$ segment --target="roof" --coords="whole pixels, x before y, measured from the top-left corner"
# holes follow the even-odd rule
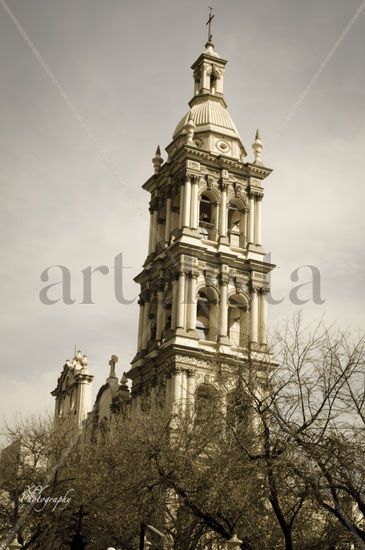
[[[240,139],[237,129],[228,111],[219,99],[213,99],[210,95],[208,100],[205,96],[201,102],[194,103],[190,109],[179,122],[173,135],[173,140],[180,133],[184,131],[184,128],[190,118],[195,123],[197,132],[207,129],[220,132],[235,138]]]

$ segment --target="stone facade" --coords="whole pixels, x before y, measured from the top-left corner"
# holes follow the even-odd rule
[[[86,355],[82,355],[81,351],[75,351],[75,355],[72,361],[67,359],[57,383],[57,387],[51,393],[55,398],[55,421],[59,420],[68,416],[74,417],[77,425],[80,426],[87,416],[92,407],[92,385],[93,375],[90,374],[88,368],[88,361]]]
[[[204,385],[219,390],[223,380],[228,390],[238,366],[242,367],[253,354],[257,363],[261,361],[267,365],[266,318],[266,295],[269,290],[267,275],[275,267],[264,259],[266,254],[261,241],[261,204],[264,194],[263,182],[272,171],[263,165],[261,139],[258,131],[253,144],[253,160],[249,163],[245,148],[229,113],[223,92],[225,61],[218,55],[210,38],[203,52],[193,65],[194,94],[189,104],[189,109],[177,126],[171,142],[166,148],[167,160],[163,160],[159,146],[153,159],[154,173],[142,187],[150,194],[150,225],[147,257],[142,271],[134,280],[140,285],[138,341],[136,354],[129,370],[119,383],[115,373],[116,356],[111,357],[109,378],[99,390],[93,410],[94,421],[109,420],[113,412],[119,412],[129,403],[136,409],[146,401],[169,405],[180,403],[183,408],[192,407],[200,387]],[[53,394],[56,398],[56,417],[74,412],[80,424],[91,409],[91,375],[87,372],[87,360],[77,353],[73,361],[67,362]],[[127,378],[131,381],[131,395],[128,390]]]

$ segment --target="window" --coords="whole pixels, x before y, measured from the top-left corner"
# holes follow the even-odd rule
[[[241,235],[240,218],[241,214],[238,210],[234,208],[230,208],[228,217],[229,235],[230,244],[233,246],[240,247],[241,243]]]
[[[196,331],[199,338],[203,340],[215,341],[217,333],[217,317],[218,311],[217,307],[218,297],[212,286],[201,288],[198,293],[196,323]]]
[[[236,198],[231,201],[229,205],[228,216],[228,235],[231,246],[240,247],[244,247],[245,245],[246,228],[245,211],[245,206],[242,200],[238,198]]]
[[[214,219],[214,208],[212,202],[207,194],[203,193],[201,197],[199,209],[199,230],[201,235],[203,239],[210,239],[214,238],[214,230],[215,226]]]
[[[157,322],[156,315],[155,315],[151,318],[150,325],[150,340],[153,341],[156,339]]]
[[[200,424],[204,423],[208,421],[212,421],[219,413],[219,408],[218,393],[216,389],[210,384],[204,383],[198,387],[195,396],[195,419],[196,423]]]
[[[247,345],[248,339],[248,322],[247,303],[244,296],[236,294],[229,299],[228,319],[229,337],[232,346],[241,347]]]
[[[211,74],[210,83],[210,91],[213,95],[214,94],[216,93],[217,81],[216,75],[213,73]]]
[[[200,339],[207,340],[209,339],[210,311],[210,305],[208,297],[203,291],[198,292],[197,311],[196,331]]]
[[[196,324],[196,331],[199,338],[199,339],[203,340],[207,340],[209,335],[209,322],[207,318],[198,318]]]

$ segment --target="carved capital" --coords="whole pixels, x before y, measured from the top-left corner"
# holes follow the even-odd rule
[[[221,191],[222,192],[228,192],[229,184],[223,180],[221,179],[219,183],[219,187]]]
[[[215,277],[215,273],[208,270],[204,270],[204,275],[207,287],[213,284]]]
[[[150,200],[149,207],[150,212],[152,212],[158,208],[158,201],[157,197],[154,197]]]
[[[205,177],[206,182],[207,184],[207,188],[208,190],[212,189],[214,182],[214,178],[211,176],[207,174]]]
[[[235,196],[238,197],[241,193],[243,186],[239,183],[236,180],[233,184],[234,192],[235,192]]]
[[[269,287],[264,286],[260,288],[259,289],[259,293],[265,296],[269,294],[270,290]]]
[[[258,201],[262,200],[262,199],[264,195],[263,191],[260,190],[255,188],[250,187],[248,191],[248,195],[250,199],[252,198]]]
[[[188,275],[190,279],[197,279],[199,275],[199,271],[193,269],[188,272]]]
[[[221,285],[228,285],[229,279],[229,278],[228,274],[222,273],[220,273],[219,276],[219,281]]]
[[[143,289],[140,295],[142,301],[143,299],[144,303],[149,302],[150,302],[151,297],[151,293],[150,289]]]

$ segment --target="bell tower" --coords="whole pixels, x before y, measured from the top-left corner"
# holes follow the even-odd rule
[[[226,62],[216,53],[210,32],[204,51],[192,65],[194,90],[188,111],[177,125],[171,143],[166,147],[167,158],[164,162],[159,146],[153,159],[154,173],[142,187],[150,194],[150,223],[148,253],[142,271],[134,280],[141,286],[137,352],[127,375],[132,381],[132,407],[143,406],[145,402],[180,403],[182,407],[192,406],[202,388],[218,391],[222,375],[228,378],[237,371],[237,366],[247,363],[248,353],[254,352],[258,360],[266,353],[266,295],[269,290],[267,274],[275,267],[264,259],[266,254],[261,242],[261,204],[264,194],[263,181],[272,172],[262,162],[262,142],[258,131],[254,140],[252,161],[247,161],[247,154],[237,129],[227,109],[223,87]]]

